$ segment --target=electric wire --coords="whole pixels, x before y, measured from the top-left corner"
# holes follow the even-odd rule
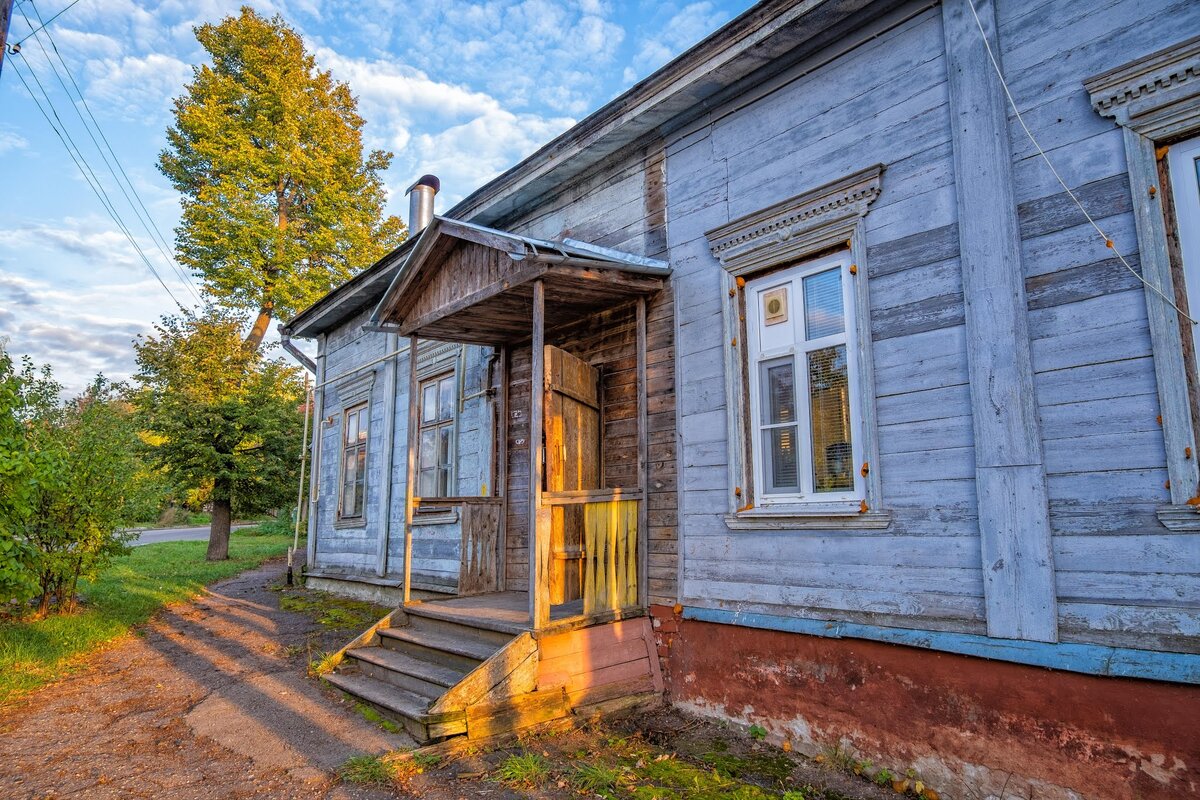
[[[62,130],[54,123],[56,119],[62,126],[62,120],[37,76],[26,61],[23,69],[15,59],[11,65],[40,112],[63,144],[72,160],[105,209],[145,264],[178,308],[186,314],[186,309],[179,301],[145,254],[116,211],[102,186],[95,182],[96,176],[84,157],[78,150],[64,124]],[[30,86],[22,71],[28,70],[35,83],[41,91],[50,110],[48,112]]]
[[[1024,120],[1001,69],[973,0],[967,0],[988,56],[1016,118],[1024,132],[1057,181],[1087,220],[1105,242],[1106,247],[1113,251],[1120,263],[1145,286],[1160,297],[1172,308],[1192,325],[1197,325],[1198,321],[1180,309],[1176,302],[1155,285],[1148,281],[1136,270],[1131,266],[1112,240],[1091,215],[1077,196],[1062,177]]]
[[[200,304],[203,299],[187,272],[179,265],[164,246],[163,238],[153,223],[153,219],[104,133],[52,37],[47,29],[43,35],[49,42],[76,94],[91,120],[91,127],[80,110],[54,61],[38,36],[37,43],[41,51],[89,136],[126,201],[158,250],[180,280]],[[26,0],[40,22],[41,16],[32,0]],[[95,133],[99,135],[112,158],[111,163]],[[22,15],[32,29],[33,24],[23,10]]]
[[[37,28],[33,30],[20,40],[12,45],[17,51],[23,43],[43,29],[80,1],[78,0],[73,0],[69,4],[42,24]]]

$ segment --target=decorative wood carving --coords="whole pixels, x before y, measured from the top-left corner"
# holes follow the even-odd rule
[[[845,242],[857,221],[866,214],[869,206],[879,194],[883,165],[878,164],[748,215],[711,230],[706,234],[712,253],[726,269],[736,274],[753,271],[811,254],[823,248]]]

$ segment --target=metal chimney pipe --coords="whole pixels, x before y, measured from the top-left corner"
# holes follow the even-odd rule
[[[409,235],[414,236],[424,229],[432,221],[434,214],[434,197],[440,189],[440,180],[434,175],[427,174],[420,177],[406,192],[410,199],[409,228]]]

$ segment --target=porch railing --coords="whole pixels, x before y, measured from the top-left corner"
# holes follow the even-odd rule
[[[638,500],[613,500],[584,503],[583,608],[585,615],[633,607],[638,604]]]

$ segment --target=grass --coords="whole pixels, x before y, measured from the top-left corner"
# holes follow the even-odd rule
[[[312,617],[321,625],[334,630],[358,632],[374,624],[393,609],[376,605],[372,603],[341,597],[324,592],[299,588],[281,589],[280,607],[284,610],[304,613]]]
[[[349,758],[338,770],[338,774],[344,781],[360,784],[387,784],[393,782],[396,777],[396,769],[394,765],[376,755],[361,755]]]
[[[496,771],[495,776],[497,780],[512,786],[535,787],[545,782],[549,778],[550,764],[546,759],[536,753],[523,753],[518,755],[512,755],[502,762]]]
[[[81,582],[82,611],[70,616],[54,616],[38,621],[0,623],[0,706],[78,669],[85,655],[130,632],[133,627],[144,622],[165,605],[194,598],[204,586],[256,566],[268,558],[283,554],[292,539],[286,536],[247,536],[235,531],[230,544],[230,559],[222,562],[205,562],[206,541],[160,543],[140,546],[118,559],[94,581]]]

